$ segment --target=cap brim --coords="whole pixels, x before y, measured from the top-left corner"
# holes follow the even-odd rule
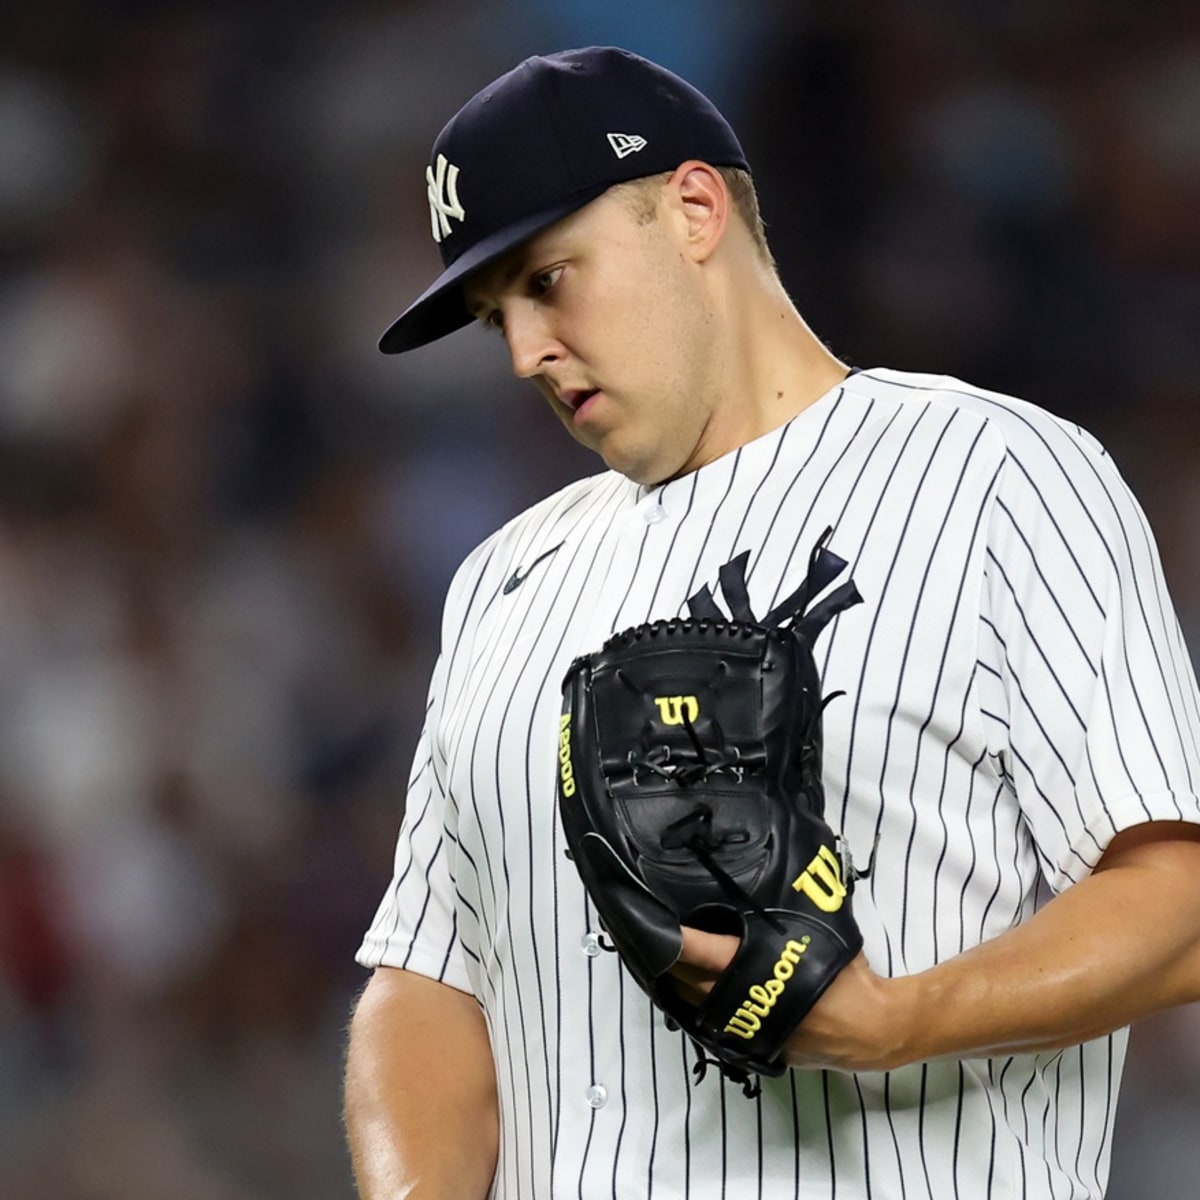
[[[516,222],[474,244],[438,277],[388,328],[379,340],[379,349],[386,354],[400,353],[423,346],[470,324],[473,318],[466,308],[461,286],[466,277],[598,197],[612,185],[605,183],[574,194],[553,207]]]

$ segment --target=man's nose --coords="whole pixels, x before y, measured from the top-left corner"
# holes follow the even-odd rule
[[[520,378],[529,378],[542,372],[546,366],[560,360],[564,353],[561,343],[557,339],[544,315],[535,305],[529,304],[514,305],[505,315],[504,326],[515,375]]]

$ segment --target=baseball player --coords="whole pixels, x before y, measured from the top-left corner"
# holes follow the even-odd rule
[[[847,368],[813,337],[771,267],[740,143],[715,107],[681,79],[622,49],[591,48],[529,59],[469,100],[437,137],[426,177],[432,232],[446,269],[382,336],[382,350],[401,353],[476,321],[493,328],[560,422],[607,465],[510,521],[466,558],[452,583],[391,882],[358,955],[373,972],[352,1018],[345,1111],[359,1189],[365,1198],[803,1197],[807,1200],[1102,1197],[1128,1023],[1151,1011],[1200,998],[1200,700],[1150,530],[1105,450],[1088,434],[1027,403],[942,376]],[[621,958],[566,850],[557,804],[563,679],[572,663],[631,625],[687,616],[689,597],[741,598],[756,614],[772,611],[805,580],[819,542],[848,567],[862,601],[834,616],[813,651],[825,692],[844,692],[824,709],[824,818],[860,864],[853,913],[864,944],[786,1041],[782,1070],[747,1090],[697,1062],[696,1047],[662,1013]],[[737,932],[686,927],[671,975],[683,995],[701,1002],[739,948]],[[686,697],[663,697],[664,720],[686,724]]]

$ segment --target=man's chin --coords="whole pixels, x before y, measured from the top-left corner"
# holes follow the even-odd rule
[[[669,477],[669,472],[665,470],[658,461],[627,453],[623,454],[614,450],[610,447],[605,447],[597,451],[609,468],[623,475],[635,483],[645,487],[655,487]]]
[[[633,482],[645,487],[654,487],[680,474],[683,469],[672,463],[660,452],[656,453],[650,448],[620,437],[620,431],[613,430],[599,436],[593,430],[591,436],[583,435],[575,429],[569,429],[576,440],[599,456],[608,468],[623,475]]]

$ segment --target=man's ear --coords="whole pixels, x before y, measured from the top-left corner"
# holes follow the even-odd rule
[[[668,185],[668,193],[673,206],[677,205],[689,254],[695,262],[701,262],[709,258],[723,239],[730,215],[731,200],[724,179],[716,168],[699,160],[690,160],[680,165],[672,175]]]

